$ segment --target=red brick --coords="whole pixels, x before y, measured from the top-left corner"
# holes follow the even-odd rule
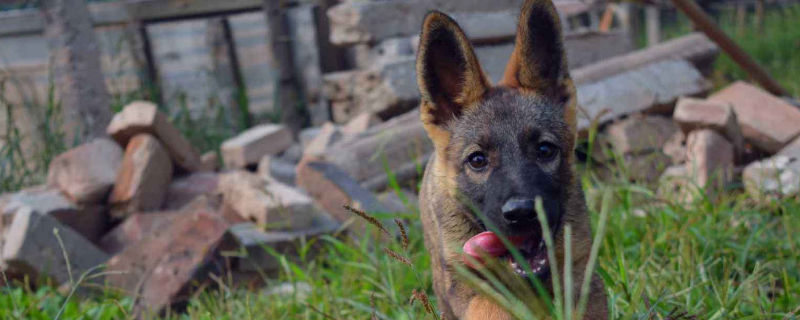
[[[162,206],[167,189],[172,178],[173,168],[169,155],[158,140],[154,136],[147,134],[141,134],[132,138],[128,145],[109,201],[111,206],[110,215],[113,219],[121,219],[135,212],[159,210]]]
[[[307,160],[301,162],[297,168],[297,185],[306,190],[316,203],[340,222],[343,222],[355,216],[342,207],[348,205],[372,212],[382,212],[386,211],[369,191],[365,190],[349,175],[331,163],[321,161]]]
[[[90,241],[97,241],[107,229],[107,217],[104,206],[98,205],[76,205],[71,202],[57,189],[45,186],[41,186],[23,190],[16,193],[0,197],[0,235],[11,223],[16,213],[20,210],[27,208],[41,214],[54,217],[62,224],[71,228]]]
[[[637,154],[661,150],[666,142],[679,130],[678,126],[670,119],[664,117],[641,115],[634,115],[612,124],[605,130],[609,141],[617,153],[621,155]]]
[[[308,144],[304,149],[303,156],[306,157],[310,156],[317,157],[324,157],[330,146],[342,139],[343,134],[340,128],[332,123],[329,122],[321,127],[320,131]]]
[[[694,130],[701,129],[712,129],[725,136],[734,146],[738,153],[741,153],[744,147],[744,140],[738,122],[736,114],[729,103],[711,100],[706,100],[683,97],[677,103],[673,116],[674,120],[678,123],[684,133],[688,133]]]
[[[221,147],[222,157],[226,168],[233,169],[238,169],[257,164],[260,159],[266,155],[276,155],[286,150],[292,145],[293,141],[292,133],[286,126],[271,124],[263,124],[252,128],[224,142]]]
[[[104,202],[116,179],[118,169],[122,161],[122,149],[113,141],[106,139],[96,139],[90,142],[68,151],[58,156],[51,162],[49,167],[48,184],[58,188],[76,203],[89,204],[96,204]]]
[[[767,152],[776,153],[800,134],[800,110],[780,98],[774,96],[759,88],[744,82],[739,81],[710,96],[709,100],[726,102],[732,105],[745,138],[749,142]]]
[[[671,160],[673,164],[681,164],[685,163],[686,159],[686,136],[682,131],[678,131],[664,144],[663,149],[664,154],[668,156]]]
[[[199,170],[202,171],[217,171],[219,168],[219,158],[217,153],[213,151],[210,151],[203,154],[200,159],[201,163]]]
[[[145,101],[134,101],[126,106],[123,110],[115,115],[107,129],[107,133],[123,146],[127,145],[130,139],[139,134],[147,133],[157,137],[168,151],[170,156],[177,166],[188,171],[198,171],[201,166],[200,156],[194,147],[183,136],[179,130],[170,123],[166,115],[160,112],[155,104]]]
[[[211,195],[217,192],[219,177],[218,173],[208,172],[198,172],[175,180],[170,183],[167,189],[163,209],[168,210],[175,210],[183,207],[197,198],[204,195]]]
[[[294,230],[307,228],[318,213],[309,197],[289,186],[274,180],[266,181],[251,173],[243,171],[237,171],[222,175],[219,185],[219,190],[223,197],[223,202],[228,208],[232,209],[245,219],[273,229],[290,229]]]
[[[111,254],[116,254],[122,251],[122,250],[135,244],[159,230],[171,224],[182,215],[190,214],[201,211],[214,213],[231,223],[235,223],[244,222],[240,219],[230,219],[230,216],[225,216],[219,195],[202,195],[195,198],[181,207],[175,210],[141,213],[137,213],[130,216],[112,230],[105,234],[99,242],[99,246],[105,251]]]
[[[2,257],[1,265],[5,276],[18,279],[25,276],[34,282],[42,279],[54,281],[56,285],[61,284],[69,284],[69,281],[94,268],[102,266],[108,259],[107,255],[71,228],[67,227],[60,223],[52,216],[39,213],[29,208],[23,208],[15,213],[13,221],[3,236]],[[95,277],[90,283],[101,283],[100,278]],[[98,271],[92,274],[97,275]]]
[[[107,279],[108,284],[138,298],[134,311],[140,315],[156,314],[173,305],[186,301],[195,288],[207,282],[209,273],[220,273],[222,268],[219,262],[218,248],[228,225],[221,217],[214,213],[201,211],[177,216],[173,222],[155,231],[146,238],[111,258],[106,269],[110,273]]]
[[[169,225],[175,220],[177,216],[184,213],[176,211],[162,212],[138,213],[130,216],[100,239],[99,247],[109,254],[116,254],[144,239],[146,237],[153,234],[155,230],[161,229]]]
[[[699,187],[713,188],[720,188],[733,179],[734,160],[734,146],[722,136],[714,131],[709,129],[704,129],[691,132],[687,139],[687,167],[691,175]]]

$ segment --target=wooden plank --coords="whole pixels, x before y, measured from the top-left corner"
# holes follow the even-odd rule
[[[7,89],[31,91],[24,100],[19,94],[5,95],[13,105],[31,100],[41,102],[46,96],[46,92],[49,85],[47,75],[50,68],[50,50],[44,35],[29,34],[25,35],[5,37],[0,37],[0,78],[4,77],[10,79],[12,83],[7,83]],[[135,57],[136,37],[133,33],[137,31],[120,26],[97,27],[94,31],[101,54],[100,59],[102,69],[108,90],[114,95],[124,95],[140,88],[138,77],[140,66],[143,70],[144,65],[139,57]]]
[[[661,42],[661,33],[660,14],[660,10],[657,6],[651,5],[645,6],[645,19],[647,39],[648,46],[653,46]]]
[[[5,36],[22,35],[34,33],[40,33],[43,31],[44,21],[38,10],[32,9],[27,9],[23,10],[17,10],[0,12],[0,36]]]
[[[623,72],[635,69],[658,61],[672,59],[684,59],[689,61],[702,71],[706,66],[710,66],[718,52],[717,46],[702,34],[696,33],[674,39],[651,47],[601,61],[570,72],[576,84],[587,83],[601,80]]]
[[[152,70],[161,95],[163,105],[172,106],[178,106],[185,101],[189,110],[196,115],[208,104],[209,98],[218,98],[225,103],[224,97],[217,91],[218,83],[211,72],[213,68],[212,56],[206,42],[207,21],[201,20],[188,20],[180,22],[172,22],[147,25],[145,29],[150,49],[145,52],[151,52]]]
[[[24,9],[20,10],[16,10],[0,12],[0,37],[34,34],[39,34],[43,32],[44,28],[44,19],[38,9]],[[95,3],[89,4],[90,15],[94,26],[101,26],[123,24],[130,20],[126,10],[122,4],[117,2],[105,2],[103,3]]]
[[[466,6],[447,10],[437,6],[436,1],[422,0],[412,0],[410,1],[390,1],[368,2],[358,1],[344,2],[332,7],[327,13],[331,26],[330,41],[338,45],[351,45],[359,43],[376,42],[395,37],[405,37],[417,35],[423,19],[429,10],[441,10],[451,15],[460,25],[471,40],[476,43],[496,42],[513,39],[516,32],[516,24],[519,11],[519,5],[510,5],[506,7],[498,6],[490,10],[472,10]],[[584,13],[591,9],[592,5],[574,1],[560,1],[555,4],[558,13],[564,18]]]
[[[264,1],[254,0],[227,0],[223,1],[213,0],[198,0],[186,1],[170,0],[166,1],[162,0],[139,0],[125,2],[125,6],[129,14],[130,18],[148,21],[158,21],[182,19],[204,16],[215,15],[237,12],[260,10]]]
[[[138,0],[132,1],[97,2],[89,4],[90,13],[94,26],[100,26],[124,24],[136,20],[148,22],[154,22],[199,17],[213,15],[218,15],[261,10],[262,1],[256,0],[227,0],[223,1],[209,0],[178,1],[174,0]],[[38,9],[23,9],[4,12],[0,12],[0,37],[15,35],[35,34],[43,32],[44,21]]]
[[[94,26],[115,25],[124,24],[130,21],[131,19],[125,7],[124,1],[115,1],[111,2],[96,2],[88,4],[92,22]]]
[[[302,128],[305,121],[304,110],[295,106],[301,98],[294,66],[294,59],[288,18],[286,14],[286,8],[281,6],[280,2],[273,0],[263,0],[262,2],[267,24],[267,61],[272,70],[276,70],[278,74],[277,85],[279,104],[281,108],[281,123],[285,124],[296,133]]]
[[[317,29],[314,16],[315,6],[311,5],[301,5],[286,10],[289,35],[292,39],[291,46],[294,66],[294,70],[300,90],[303,94],[304,99],[308,102],[316,101],[319,95],[321,89],[322,77],[320,58],[322,56],[317,39]]]

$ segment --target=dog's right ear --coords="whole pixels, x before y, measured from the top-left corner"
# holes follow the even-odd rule
[[[490,86],[479,64],[478,60],[468,39],[456,22],[441,12],[433,11],[426,16],[423,24],[418,53],[416,67],[418,84],[421,95],[421,119],[429,135],[436,145],[447,144],[441,140],[449,138],[447,131],[447,124],[452,120],[458,117],[469,108],[475,106],[488,90]]]

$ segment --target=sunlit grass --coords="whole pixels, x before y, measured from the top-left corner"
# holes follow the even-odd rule
[[[716,200],[702,199],[691,205],[683,206],[647,192],[648,188],[623,182],[605,183],[590,182],[589,191],[602,190],[609,192],[607,229],[598,255],[598,271],[606,285],[613,319],[648,318],[663,319],[670,315],[691,315],[701,319],[795,319],[800,300],[800,236],[800,202],[796,199],[760,204],[736,192]],[[423,245],[420,222],[415,214],[403,214],[402,218],[408,223],[409,246],[404,249],[401,241],[373,229],[350,237],[323,237],[321,254],[313,258],[307,257],[295,264],[283,259],[279,278],[269,281],[272,286],[287,283],[311,289],[299,289],[292,294],[266,295],[263,291],[229,287],[227,282],[221,281],[221,289],[208,289],[192,299],[185,314],[169,316],[173,318],[209,319],[269,318],[274,319],[338,319],[369,318],[374,313],[378,319],[414,319],[431,318],[420,304],[408,302],[414,290],[421,290],[435,301],[431,286],[428,255]],[[0,318],[46,318],[54,315],[64,302],[63,296],[51,290],[30,291],[15,287],[4,287],[0,299]],[[131,310],[129,301],[106,298],[70,301],[64,318],[94,319],[94,313],[120,317]],[[413,268],[389,256],[382,248],[389,248],[411,261]],[[589,197],[589,208],[600,208],[599,202]],[[600,216],[597,210],[589,209],[594,221]]]
[[[750,55],[796,98],[800,97],[800,53],[800,5],[794,4],[780,10],[770,10],[766,11],[763,23],[759,25],[754,14],[747,14],[744,26],[739,27],[732,12],[724,15],[720,22],[724,30],[733,37],[737,44]],[[732,61],[728,56],[722,55],[715,64],[715,79],[718,86],[738,79],[747,79],[747,74]]]

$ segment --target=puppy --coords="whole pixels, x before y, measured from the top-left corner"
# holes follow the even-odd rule
[[[535,198],[540,197],[555,244],[557,261],[564,262],[563,227],[568,224],[572,229],[573,293],[579,294],[590,252],[592,237],[583,193],[574,168],[576,131],[576,92],[568,72],[558,16],[551,0],[526,0],[522,7],[515,46],[501,82],[494,87],[489,83],[468,39],[456,22],[441,12],[430,12],[424,20],[416,66],[421,100],[421,121],[436,150],[427,165],[420,193],[420,206],[426,246],[431,256],[434,287],[444,319],[511,319],[504,310],[460,280],[454,266],[463,264],[465,254],[480,258],[477,252],[484,252],[509,264],[508,272],[521,277],[530,276],[512,259],[495,234],[487,232],[487,220],[513,241],[542,283],[548,285],[551,271],[564,270],[550,265],[535,208]],[[593,276],[585,319],[607,319],[607,304],[602,280]],[[482,220],[474,211],[481,212],[486,220]]]

